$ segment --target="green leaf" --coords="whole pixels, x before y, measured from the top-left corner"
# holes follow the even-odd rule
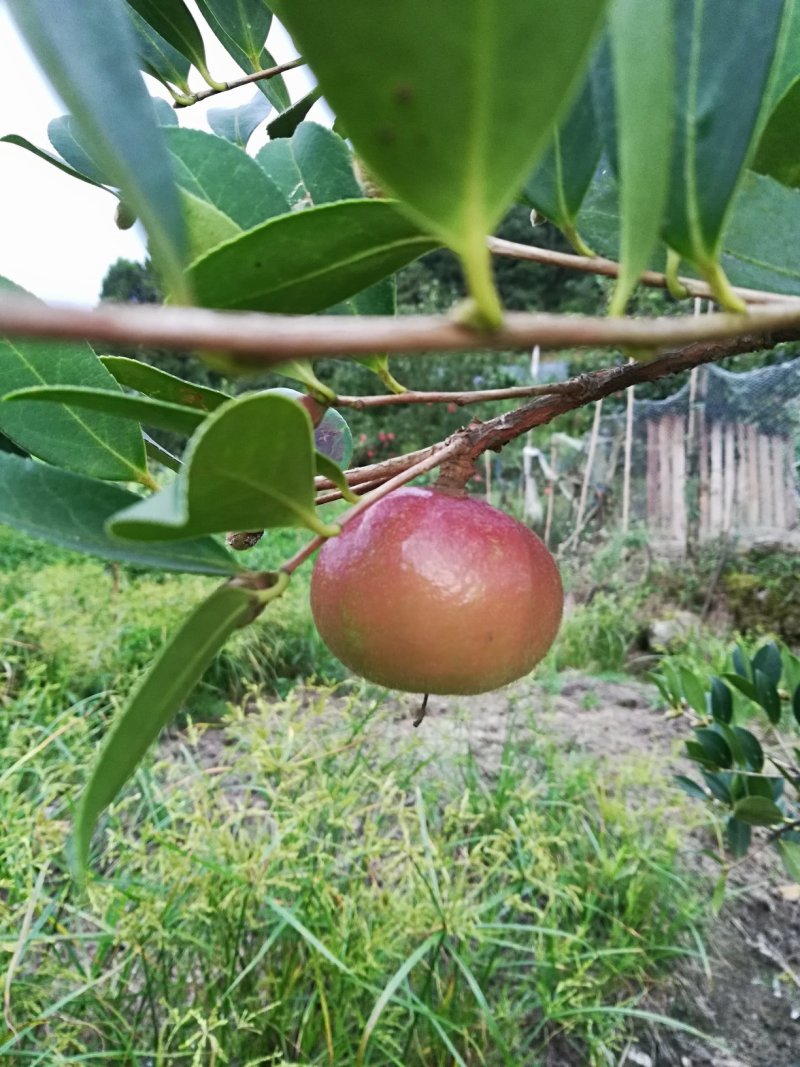
[[[209,124],[215,134],[231,142],[244,150],[250,138],[260,124],[265,120],[271,109],[269,102],[260,92],[256,92],[249,102],[235,107],[209,109],[207,116]]]
[[[102,479],[128,481],[140,481],[145,477],[146,461],[141,435],[137,428],[123,425],[105,415],[91,415],[66,407],[55,408],[14,402],[0,405],[0,431],[31,454],[60,466]],[[0,397],[22,388],[45,385],[82,386],[109,390],[117,388],[114,379],[102,365],[88,344],[81,342],[28,341],[16,339],[0,339]],[[20,287],[0,277],[0,300],[4,291],[25,293]]]
[[[120,356],[106,355],[99,357],[102,363],[120,385],[137,391],[157,400],[192,408],[205,412],[211,412],[232,398],[225,393],[187,381],[135,359]]]
[[[195,66],[207,82],[214,88],[221,88],[222,84],[210,78],[206,65],[205,49],[202,37],[195,21],[188,8],[182,0],[126,0],[130,7],[169,44]]]
[[[99,815],[112,802],[158,735],[178,710],[232,632],[250,619],[257,608],[257,595],[246,589],[225,584],[194,610],[159,654],[144,678],[131,695],[106,736],[79,803],[75,819],[73,843],[78,870],[82,871],[86,865],[91,837]]]
[[[179,471],[182,465],[182,461],[168,451],[156,441],[143,431],[143,437],[145,444],[145,448],[148,459],[173,471]]]
[[[199,303],[207,307],[292,313],[314,313],[348,298],[435,247],[437,243],[401,215],[392,202],[375,200],[341,201],[275,218],[212,251],[192,264],[188,272]]]
[[[622,314],[631,295],[657,244],[667,202],[672,141],[674,83],[673,16],[672,4],[666,0],[653,4],[642,4],[640,0],[612,0],[609,26],[616,108],[617,153],[621,211],[621,268],[610,305],[610,314]]]
[[[321,95],[320,89],[315,86],[307,95],[284,110],[268,124],[267,129],[270,140],[291,137],[300,123],[304,120],[311,109]]]
[[[681,665],[680,670],[681,687],[687,703],[700,715],[705,715],[707,710],[706,703],[706,693],[703,684],[694,672],[687,667]]]
[[[345,141],[331,130],[312,122],[303,122],[297,127],[290,141],[292,155],[302,182],[302,187],[311,205],[318,205],[339,200],[358,199],[364,195],[354,173],[352,154]],[[267,144],[256,159],[268,174],[269,155],[272,144]]]
[[[682,791],[692,798],[707,801],[708,796],[705,790],[693,780],[683,775],[674,775],[673,779]]]
[[[703,769],[701,772],[703,778],[712,794],[715,798],[723,803],[727,804],[731,804],[731,776],[727,774],[716,774]]]
[[[797,131],[800,126],[800,79],[792,84],[773,112],[761,137],[751,168],[758,173],[771,176],[783,184],[796,188],[800,185],[800,159],[797,152]]]
[[[749,172],[745,176],[734,204],[731,220],[724,237],[722,263],[733,284],[758,288],[785,294],[800,295],[800,191],[788,188],[771,178]]]
[[[709,728],[697,728],[694,732],[696,737],[708,760],[718,767],[729,768],[732,764],[732,754],[726,741],[719,733]]]
[[[155,428],[165,429],[189,436],[199,427],[207,416],[196,409],[145,397],[132,396],[119,390],[96,389],[83,387],[39,386],[8,393],[4,399],[7,403],[58,403],[93,411],[103,412],[115,418],[130,420]],[[46,415],[39,417],[46,421]],[[36,411],[35,405],[31,410]]]
[[[337,463],[318,450],[315,453],[315,466],[317,475],[327,478],[331,482],[340,490],[344,499],[351,503],[357,502],[359,498],[351,490],[342,470]]]
[[[131,211],[141,219],[149,235],[152,253],[162,274],[179,299],[187,296],[183,275],[185,234],[181,209],[166,150],[156,124],[153,107],[137,67],[134,33],[122,5],[101,0],[84,0],[80,3],[63,4],[62,0],[9,0],[9,8],[28,44],[76,122],[83,142],[88,145],[101,170],[109,175]]]
[[[197,0],[199,9],[220,42],[232,58],[249,74],[275,66],[275,60],[265,47],[272,20],[272,9],[262,0],[236,0],[235,4],[227,0]],[[258,83],[258,88],[279,111],[289,107],[291,102],[283,77],[279,76]]]
[[[749,658],[740,645],[735,645],[732,655],[732,662],[735,672],[744,679],[752,680],[752,669]]]
[[[230,218],[206,200],[181,189],[180,194],[188,237],[188,253],[191,259],[198,258],[217,246],[237,237],[243,231]]]
[[[751,827],[747,823],[732,816],[728,821],[726,827],[726,838],[729,850],[736,859],[745,856],[749,848],[752,834]]]
[[[220,137],[198,130],[172,128],[164,131],[165,140],[175,164],[175,177],[180,187],[196,197],[206,200],[244,230],[249,230],[261,224],[265,219],[290,212],[291,206],[279,188],[246,152]]]
[[[776,684],[762,671],[755,667],[754,673],[757,701],[765,712],[770,722],[775,726],[781,719],[781,703]]]
[[[0,142],[7,142],[23,148],[54,166],[65,173],[97,188],[103,189],[110,192],[105,185],[99,183],[78,170],[68,165],[56,156],[38,147],[23,137],[15,134],[0,136]]]
[[[710,709],[713,719],[725,724],[730,723],[733,715],[733,705],[732,696],[729,688],[719,677],[711,676]]]
[[[99,165],[91,156],[88,150],[81,142],[74,122],[69,114],[52,119],[48,125],[48,138],[53,148],[69,165],[99,186],[107,187],[114,184],[102,171]]]
[[[313,427],[307,412],[293,400],[274,394],[260,393],[230,401],[208,417],[189,445],[182,469],[172,485],[116,515],[108,525],[112,535],[138,540],[178,540],[203,534],[237,530],[253,530],[284,526],[304,526],[325,537],[338,531],[320,521],[315,512]]]
[[[379,19],[364,0],[342,0],[335,4],[320,4],[315,0],[282,0],[272,5],[317,76],[326,99],[343,122],[356,150],[380,182],[400,197],[413,216],[462,256],[470,288],[486,320],[496,323],[500,314],[492,284],[485,239],[523,184],[579,81],[604,9],[604,0],[573,0],[566,5],[555,0],[469,0],[411,0],[382,6]]]
[[[125,9],[130,18],[136,39],[136,49],[141,69],[148,73],[168,88],[173,85],[188,96],[191,92],[188,80],[191,66],[189,60],[170,44],[159,34],[132,8],[126,3]]]
[[[777,843],[777,848],[786,869],[789,875],[794,882],[800,883],[800,843],[783,839],[779,839]]]
[[[780,792],[776,792],[776,788],[775,783],[777,782],[782,792],[783,785],[783,779],[779,778],[770,778],[766,776],[755,776],[749,776],[744,779],[746,796],[754,796],[763,797],[772,801],[777,801],[780,796]]]
[[[761,670],[772,683],[777,687],[780,681],[783,671],[783,666],[780,651],[775,642],[769,642],[758,649],[753,658],[752,665],[754,670]]]
[[[799,683],[794,692],[792,704],[793,713],[798,724],[800,724],[800,685]]]
[[[525,200],[566,234],[578,251],[589,252],[580,240],[576,226],[577,216],[599,160],[601,145],[593,102],[590,81],[587,77],[567,118],[555,129],[549,148],[524,186],[523,193]]]
[[[105,523],[115,513],[138,502],[141,498],[120,487],[58,469],[49,465],[0,452],[0,522],[16,529],[29,536],[73,550],[106,559],[171,571],[218,575],[233,574],[241,568],[224,548],[210,537],[177,543],[125,543],[110,537],[105,530]]]
[[[753,146],[772,68],[781,46],[781,31],[786,0],[768,0],[737,6],[735,32],[731,32],[731,9],[727,0],[678,0],[676,7],[676,139],[672,163],[669,208],[664,234],[669,245],[697,265],[714,285],[714,270],[720,253],[723,231],[736,188]]]
[[[735,726],[733,730],[743,751],[743,752],[748,769],[758,772],[762,769],[764,762],[764,754],[760,743],[757,738],[749,731],[741,727]]]
[[[757,702],[757,693],[754,683],[737,674],[724,673],[722,677],[731,685],[749,699]]]
[[[783,821],[783,813],[772,800],[762,796],[745,796],[734,805],[734,814],[735,818],[752,826],[773,826]]]

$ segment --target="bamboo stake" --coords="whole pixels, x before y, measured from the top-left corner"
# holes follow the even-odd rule
[[[575,525],[572,537],[577,540],[583,523],[590,479],[595,457],[597,442],[599,435],[600,420],[602,408],[602,398],[596,402],[584,477],[582,485]]]

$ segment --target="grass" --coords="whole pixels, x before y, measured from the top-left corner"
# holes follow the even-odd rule
[[[84,890],[70,881],[64,851],[74,802],[108,718],[169,628],[214,581],[190,576],[155,576],[81,560],[4,535],[0,546],[3,692],[0,725],[0,984],[4,986],[0,1063],[213,1067],[352,1065],[356,1067],[539,1064],[554,1040],[572,1061],[605,1066],[621,1046],[628,1021],[662,968],[694,948],[706,906],[698,887],[683,881],[678,856],[686,821],[673,792],[641,764],[604,781],[592,761],[556,751],[527,727],[529,708],[519,704],[519,734],[508,735],[499,767],[487,767],[481,759],[410,730],[370,690],[290,689],[292,676],[336,680],[339,668],[317,643],[307,609],[307,576],[223,653],[186,709],[182,727],[165,737],[104,820]],[[294,534],[283,534],[256,549],[255,566],[271,566],[295,548]]]
[[[233,709],[224,724],[191,727],[166,741],[111,813],[85,894],[69,882],[61,855],[69,810],[97,725],[97,708],[74,707],[35,738],[47,747],[23,766],[30,736],[4,750],[0,799],[6,835],[0,869],[0,951],[16,964],[7,985],[13,1030],[0,1035],[0,1054],[21,1063],[367,1065],[536,1064],[549,1039],[579,1043],[587,1064],[602,1064],[622,1040],[626,1010],[634,1008],[660,966],[686,952],[704,905],[676,868],[681,831],[668,825],[674,796],[653,791],[646,814],[631,805],[629,792],[641,789],[641,772],[600,785],[594,764],[509,736],[499,770],[489,773],[471,756],[425,762],[415,734],[394,724],[391,713],[354,695],[336,700],[324,689],[314,697]]]

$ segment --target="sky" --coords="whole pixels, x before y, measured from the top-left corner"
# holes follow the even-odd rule
[[[68,176],[20,147],[0,142],[0,274],[38,296],[51,302],[87,306],[96,304],[107,267],[119,257],[142,261],[146,253],[144,235],[139,226],[120,232],[114,221],[117,198]],[[40,147],[52,152],[47,136],[47,123],[66,110],[39,70],[13,23],[4,3],[0,0],[0,64],[4,86],[0,99],[0,136],[10,133],[21,135]],[[180,112],[180,125],[209,129],[205,117],[209,107],[229,107],[248,102],[256,91],[250,85],[218,96]],[[205,35],[209,68],[216,79],[229,80],[242,74],[211,34]],[[280,25],[274,24],[267,44],[278,62],[295,58],[296,50]],[[285,77],[293,100],[305,95],[311,83],[306,70],[290,71]],[[169,97],[157,81],[145,76],[150,94]],[[319,102],[307,117],[325,121],[323,107]],[[204,89],[205,84],[194,71],[190,79],[193,89]],[[259,130],[251,141],[250,151],[260,148]]]

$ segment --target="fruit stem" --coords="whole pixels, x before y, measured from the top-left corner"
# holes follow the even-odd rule
[[[441,464],[439,474],[433,486],[439,492],[456,497],[466,497],[466,485],[476,472],[474,459],[468,453],[456,453]]]

